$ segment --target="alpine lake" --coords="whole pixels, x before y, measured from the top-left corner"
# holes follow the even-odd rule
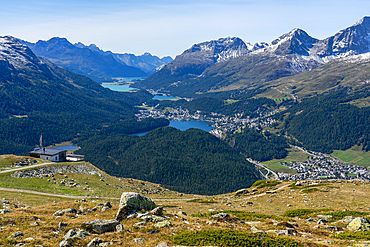
[[[211,126],[211,122],[194,120],[188,121],[182,121],[170,120],[170,122],[169,127],[173,127],[182,131],[184,131],[191,128],[199,129],[203,130],[207,132],[208,132],[215,128]],[[130,87],[130,82],[133,80],[141,79],[139,78],[120,78],[117,83],[103,83],[102,86],[106,88],[108,88],[113,91],[125,92],[130,91],[137,90],[137,89]],[[177,99],[176,97],[163,95],[155,95],[154,94],[153,99],[158,100],[170,100]],[[140,136],[144,135],[149,132],[142,132],[144,133],[139,133],[133,135]]]

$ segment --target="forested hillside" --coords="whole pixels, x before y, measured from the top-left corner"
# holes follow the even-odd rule
[[[186,193],[209,194],[216,194],[232,192],[242,188],[248,187],[258,179],[258,173],[252,164],[248,163],[240,153],[221,140],[212,135],[201,130],[191,129],[183,132],[173,128],[166,127],[156,129],[141,137],[103,133],[98,133],[92,138],[80,139],[77,144],[81,147],[80,153],[85,154],[87,160],[110,174],[117,176],[134,178],[161,184],[167,188]]]
[[[281,159],[286,157],[288,153],[287,147],[289,148],[288,142],[286,138],[281,136],[278,136],[267,131],[263,133],[259,131],[252,129],[245,128],[239,132],[231,133],[227,134],[227,140],[230,145],[247,157],[259,161],[265,161],[273,159]]]
[[[355,99],[370,96],[369,90],[360,92],[353,92],[347,89],[342,89],[314,97],[303,100],[301,103],[294,105],[282,114],[289,114],[285,121],[285,128],[288,133],[299,140],[305,148],[326,153],[330,153],[335,149],[345,150],[355,145],[362,145],[364,151],[370,151],[370,108],[366,107],[360,108],[348,103]]]

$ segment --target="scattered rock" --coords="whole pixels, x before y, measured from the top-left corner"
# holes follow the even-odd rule
[[[166,218],[162,216],[153,215],[152,217],[151,215],[151,221],[154,222],[154,223],[163,221],[167,219],[168,218]]]
[[[116,224],[116,231],[118,232],[122,232],[124,229],[122,224],[118,224],[117,226]]]
[[[267,233],[262,230],[258,230],[255,226],[251,226],[251,229],[252,233],[258,233],[265,234]]]
[[[3,198],[4,199],[0,199],[0,203],[6,204],[10,204],[10,203],[7,199]]]
[[[70,209],[65,209],[56,211],[53,215],[54,216],[61,216],[68,213],[75,214],[77,213],[77,210],[73,208],[68,208]]]
[[[326,221],[330,220],[334,220],[334,217],[331,215],[317,215],[316,217],[320,219],[326,220]]]
[[[302,183],[298,181],[298,182],[295,183],[295,186],[302,186]]]
[[[323,219],[319,219],[317,222],[317,224],[326,225],[327,221],[328,220]]]
[[[187,213],[183,211],[180,211],[176,214],[181,215],[187,216]]]
[[[14,233],[10,236],[14,238],[21,236],[24,236],[23,232],[21,231],[19,231]]]
[[[59,222],[58,225],[58,230],[64,230],[67,225],[68,227],[68,224],[67,223]]]
[[[357,217],[349,223],[347,227],[349,230],[356,231],[370,231],[370,221],[368,219],[361,217]]]
[[[158,215],[160,216],[163,215],[163,210],[164,212],[163,207],[157,207],[150,211],[151,214]]]
[[[8,209],[0,209],[0,214],[4,214],[12,212]]]
[[[107,232],[112,232],[116,230],[116,226],[120,224],[119,221],[115,220],[116,219],[110,220],[102,220],[98,219],[93,221],[87,222],[85,222],[82,224],[82,228],[86,229],[87,231],[95,233],[100,234]]]
[[[209,218],[217,221],[223,221],[231,219],[230,215],[226,213],[221,213],[214,215]]]
[[[107,202],[102,206],[105,207],[112,208],[112,206],[110,202],[109,201]]]
[[[60,247],[68,247],[73,246],[69,244],[68,241],[64,240],[62,240],[59,244]]]
[[[154,227],[158,228],[162,228],[169,227],[173,224],[168,220],[164,220],[164,221],[159,222],[154,225]]]
[[[336,226],[327,226],[326,229],[330,231],[338,231],[338,227]]]
[[[118,211],[116,215],[116,220],[121,220],[129,215],[129,214],[138,210],[143,210],[148,211],[154,209],[156,206],[154,202],[150,199],[139,194],[134,192],[124,192],[121,197]]]
[[[349,223],[355,219],[355,217],[353,216],[345,216],[341,221],[344,223]]]
[[[140,222],[136,223],[132,226],[137,227],[141,227],[147,224],[147,222],[145,221]]]
[[[18,243],[14,246],[19,247],[28,246],[28,244],[26,243]]]
[[[87,247],[92,247],[99,246],[99,243],[100,245],[103,241],[99,238],[95,238],[91,240],[87,245]]]
[[[169,245],[167,243],[163,242],[161,243],[154,247],[169,247]]]
[[[276,234],[279,235],[292,236],[296,236],[297,234],[297,232],[293,229],[288,229],[284,230],[270,230],[266,232],[271,232]]]
[[[241,189],[235,192],[235,196],[240,196],[251,193],[247,190],[249,189]]]
[[[133,242],[140,243],[145,242],[148,240],[141,238],[137,238],[133,240],[135,241]]]
[[[89,234],[89,233],[83,230],[78,230],[77,232],[73,229],[72,229],[67,232],[67,234],[62,238],[65,240],[73,239],[75,238],[84,239],[91,234]]]

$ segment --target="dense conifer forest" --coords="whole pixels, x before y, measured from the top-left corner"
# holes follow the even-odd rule
[[[117,176],[134,178],[161,184],[167,188],[186,193],[209,194],[217,194],[231,192],[252,185],[259,177],[253,165],[247,162],[239,152],[231,147],[227,143],[208,133],[197,129],[190,129],[186,131],[182,131],[169,127],[155,129],[142,137],[117,134],[98,133],[94,137],[81,140],[76,143],[83,148],[79,152],[85,154],[87,160],[110,174]]]
[[[306,149],[327,153],[331,153],[334,149],[345,150],[355,145],[362,145],[364,151],[370,151],[370,107],[364,107],[360,108],[349,103],[356,99],[366,97],[370,95],[369,91],[354,92],[345,88],[344,89],[335,91],[303,100],[301,103],[295,103],[280,115],[281,121],[285,115],[285,131],[296,138]]]
[[[265,161],[273,159],[280,159],[285,158],[288,154],[289,145],[286,137],[278,136],[267,131],[263,133],[259,131],[252,129],[245,128],[239,132],[231,133],[227,135],[227,139],[228,143],[245,156],[258,161]]]

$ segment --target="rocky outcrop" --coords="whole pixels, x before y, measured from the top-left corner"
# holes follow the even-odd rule
[[[120,225],[119,221],[115,220],[116,219],[110,220],[104,220],[96,219],[96,220],[88,222],[84,222],[82,225],[82,229],[83,228],[90,232],[100,234],[108,232],[112,232],[116,230],[117,225]]]
[[[153,209],[157,207],[156,206],[154,202],[150,199],[139,194],[134,192],[124,192],[121,197],[120,201],[119,208],[116,215],[116,219],[120,221],[121,220],[126,217],[130,214],[139,210],[143,210],[148,211]]]
[[[349,230],[356,231],[370,231],[370,221],[368,219],[361,217],[357,217],[349,223],[347,227]]]
[[[93,175],[97,174],[101,175],[97,170],[90,166],[85,164],[75,164],[71,165],[49,166],[42,167],[35,169],[31,169],[27,170],[19,171],[16,172],[11,175],[12,177],[21,178],[31,178],[36,177],[40,178],[53,175],[57,173],[67,173],[84,174]]]
[[[36,163],[38,162],[34,159],[28,158],[22,158],[24,159],[19,159],[12,164],[12,167],[18,167],[31,165]]]

